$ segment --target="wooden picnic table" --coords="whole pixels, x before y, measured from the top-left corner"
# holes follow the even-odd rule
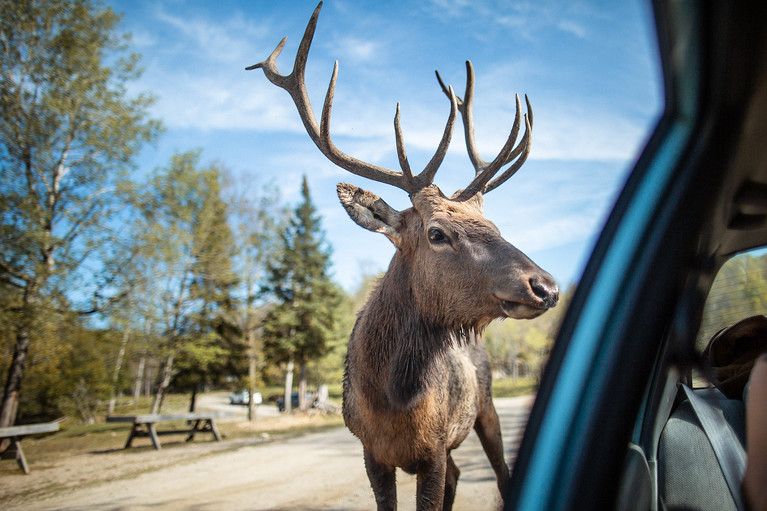
[[[21,440],[24,436],[59,431],[59,423],[38,423],[36,424],[23,425],[0,428],[0,439],[5,438],[10,438],[10,443],[6,449],[0,453],[0,459],[15,459],[25,474],[29,474],[30,471],[20,443]]]
[[[167,414],[144,414],[124,416],[107,416],[107,422],[120,423],[133,423],[125,448],[130,448],[135,437],[149,437],[155,449],[160,450],[161,446],[159,439],[159,435],[180,434],[188,434],[187,442],[193,440],[195,435],[199,433],[211,433],[216,441],[221,441],[222,439],[215,425],[215,419],[231,416],[231,412],[213,412],[209,413],[189,413]],[[193,424],[190,429],[157,431],[156,424],[168,421],[186,421]]]

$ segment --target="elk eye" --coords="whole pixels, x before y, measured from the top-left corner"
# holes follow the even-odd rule
[[[447,237],[445,235],[440,229],[436,228],[431,228],[428,232],[428,236],[430,241],[435,243],[439,243],[447,241]]]

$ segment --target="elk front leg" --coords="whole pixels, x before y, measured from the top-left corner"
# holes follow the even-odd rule
[[[484,450],[496,474],[498,487],[502,497],[503,497],[508,482],[510,477],[509,473],[509,469],[504,456],[503,443],[500,424],[497,414],[492,402],[489,402],[479,413],[475,422],[474,428],[477,433]]]
[[[446,462],[446,472],[443,508],[446,511],[452,509],[454,501],[460,471],[449,453],[448,452]]]
[[[366,471],[374,493],[378,511],[393,511],[397,509],[396,479],[395,468],[379,463],[367,449],[364,449],[364,458]]]
[[[446,451],[442,450],[440,454],[435,455],[433,459],[422,462],[417,473],[417,511],[437,511],[443,509],[451,509],[453,503],[445,501],[447,465],[448,465]],[[443,508],[443,501],[446,506]]]

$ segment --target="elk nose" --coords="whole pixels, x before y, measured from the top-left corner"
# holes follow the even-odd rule
[[[529,280],[529,283],[534,295],[540,299],[546,308],[551,308],[557,305],[559,295],[558,286],[553,281],[549,283],[537,277],[534,277]]]

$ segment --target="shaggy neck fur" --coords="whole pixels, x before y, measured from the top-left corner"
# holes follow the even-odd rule
[[[365,363],[356,365],[358,371],[363,371],[370,395],[378,395],[394,407],[398,409],[405,409],[415,404],[424,394],[444,360],[447,351],[457,343],[476,338],[474,328],[463,326],[458,323],[450,324],[446,319],[427,313],[417,302],[413,287],[419,280],[413,277],[399,250],[394,256],[387,274],[383,277],[360,313],[352,337],[356,342],[354,348],[363,351],[362,359]],[[442,309],[436,303],[433,310]],[[386,382],[382,389],[379,382]]]

